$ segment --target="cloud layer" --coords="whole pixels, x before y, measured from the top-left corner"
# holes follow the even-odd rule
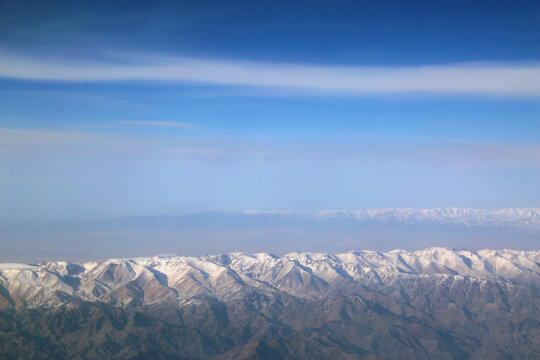
[[[0,64],[0,77],[14,79],[37,81],[89,82],[148,81],[186,83],[196,83],[216,85],[298,89],[329,92],[352,95],[398,93],[471,94],[497,96],[540,96],[540,63],[482,63],[396,67],[332,66],[214,60],[164,56],[159,54],[145,55],[124,53],[115,56],[113,60],[97,60],[90,61],[59,58],[37,58],[3,52]]]
[[[314,142],[309,144],[295,145],[286,142],[266,139],[250,140],[228,134],[218,137],[202,137],[191,141],[160,136],[149,136],[106,133],[90,131],[42,130],[29,130],[0,128],[0,158],[10,158],[17,159],[24,155],[37,156],[44,159],[61,155],[64,158],[82,159],[92,157],[123,162],[129,159],[160,161],[207,161],[279,164],[294,162],[299,164],[316,163],[321,165],[338,164],[362,164],[366,166],[376,164],[388,166],[403,165],[426,167],[445,167],[455,169],[487,168],[494,167],[525,168],[540,168],[540,146],[536,144],[521,145],[496,143],[479,144],[429,145],[424,144],[404,145],[373,144],[369,145],[355,144],[327,144]],[[168,126],[158,121],[156,126]],[[153,122],[141,121],[145,125]],[[125,124],[133,124],[127,120]]]

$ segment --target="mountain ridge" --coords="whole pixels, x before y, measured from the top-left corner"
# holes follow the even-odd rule
[[[540,208],[510,208],[492,209],[450,207],[446,208],[381,208],[354,210],[320,210],[316,211],[298,210],[257,210],[235,211],[215,211],[193,212],[171,215],[150,215],[142,216],[138,215],[106,218],[75,219],[25,220],[0,221],[0,225],[7,226],[20,223],[41,225],[45,224],[66,223],[74,225],[82,223],[109,222],[123,222],[132,220],[139,221],[144,219],[163,220],[184,220],[184,221],[218,217],[219,218],[229,218],[241,217],[252,218],[257,216],[270,217],[297,217],[298,219],[313,220],[344,218],[360,221],[433,221],[467,224],[471,226],[522,226],[540,228]]]
[[[490,210],[461,208],[440,209],[381,209],[352,211],[328,210],[318,212],[288,211],[210,212],[165,216],[147,216],[115,218],[0,222],[0,244],[4,250],[0,254],[0,262],[35,262],[44,259],[57,259],[80,262],[115,257],[130,257],[164,253],[193,255],[216,253],[224,254],[236,251],[253,252],[273,252],[280,255],[303,249],[331,253],[342,252],[357,248],[367,248],[380,251],[389,251],[396,247],[412,250],[432,246],[445,246],[478,250],[485,248],[507,248],[533,250],[537,248],[540,237],[540,210],[535,208]]]
[[[18,303],[27,306],[52,306],[56,301],[58,306],[73,298],[85,301],[101,301],[126,306],[133,302],[144,304],[187,300],[203,294],[222,299],[253,289],[264,292],[284,292],[290,295],[306,299],[322,298],[335,291],[351,292],[360,287],[383,287],[406,278],[419,279],[423,277],[446,278],[470,278],[480,281],[502,282],[520,286],[528,286],[540,289],[540,251],[506,250],[486,250],[475,251],[438,247],[414,251],[398,249],[387,252],[365,250],[334,254],[324,253],[294,252],[281,256],[264,253],[247,253],[237,252],[221,255],[187,256],[165,255],[96,261],[78,264],[64,261],[46,261],[32,265],[16,264],[0,264],[0,297],[4,297],[3,306],[8,307]]]
[[[280,256],[271,254],[234,252],[222,255],[187,256],[165,255],[73,263],[65,261],[44,261],[32,265],[16,264],[0,264],[0,355],[7,359],[168,359],[183,360],[326,359],[330,358],[351,359],[534,359],[540,357],[540,250],[460,250],[439,246],[416,251],[396,250],[385,252],[367,250],[336,253],[295,252]]]

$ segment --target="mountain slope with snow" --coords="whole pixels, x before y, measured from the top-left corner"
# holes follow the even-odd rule
[[[63,261],[49,261],[30,265],[9,263],[0,265],[0,357],[19,359],[196,359],[390,359],[532,359],[540,357],[540,251],[494,250],[469,251],[446,248],[429,248],[417,251],[395,250],[387,252],[357,251],[336,254],[296,252],[280,256],[264,253],[234,253],[194,257],[186,256],[162,256],[104,260],[77,264]]]
[[[466,278],[476,281],[498,282],[504,286],[522,286],[540,289],[540,251],[490,250],[472,251],[443,248],[431,248],[418,251],[395,250],[390,252],[358,251],[337,254],[315,253],[292,253],[282,256],[260,253],[234,253],[223,255],[194,257],[172,256],[159,256],[147,258],[116,259],[78,264],[63,262],[44,262],[34,265],[0,264],[0,295],[2,307],[35,306],[62,304],[77,299],[87,301],[98,301],[121,305],[184,301],[200,295],[205,295],[222,299],[233,298],[253,289],[264,292],[283,292],[293,296],[309,299],[322,298],[336,291],[351,292],[363,287],[377,289],[404,281],[417,281],[429,277],[461,281]]]
[[[382,208],[380,209],[356,210],[327,210],[315,212],[301,211],[296,212],[286,211],[256,211],[237,213],[237,215],[268,217],[287,217],[302,219],[321,220],[328,220],[347,219],[359,222],[382,222],[410,224],[430,223],[435,224],[461,225],[471,227],[505,227],[540,228],[540,208],[511,208],[492,210],[468,208],[434,208],[430,209],[412,208]]]

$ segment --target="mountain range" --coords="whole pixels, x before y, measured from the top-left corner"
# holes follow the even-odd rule
[[[485,248],[508,248],[526,250],[537,250],[540,239],[540,209],[532,208],[491,210],[463,208],[405,209],[379,209],[348,211],[342,210],[308,211],[260,211],[191,213],[178,215],[123,217],[96,219],[64,219],[32,221],[0,221],[0,262],[35,262],[44,259],[60,259],[78,262],[115,257],[136,257],[164,253],[194,255],[240,251],[252,253],[267,252],[282,254],[308,249],[312,251],[336,253],[360,248],[387,252],[397,247],[410,250],[434,246],[479,250]]]
[[[15,228],[21,226],[30,227],[41,230],[57,226],[68,228],[88,227],[117,228],[136,225],[140,227],[158,226],[205,226],[210,225],[222,227],[244,225],[254,226],[291,225],[299,224],[304,225],[309,222],[322,223],[333,223],[344,225],[339,221],[361,224],[378,223],[452,225],[470,227],[510,227],[540,229],[540,208],[510,208],[493,210],[468,208],[433,208],[429,209],[415,208],[382,208],[380,209],[354,210],[291,211],[250,211],[230,212],[210,211],[198,213],[189,213],[178,215],[148,216],[139,216],[96,219],[86,219],[27,221],[8,221],[0,222],[0,226],[5,229]]]
[[[281,256],[265,253],[231,253],[224,255],[186,256],[165,255],[75,263],[64,261],[46,261],[30,265],[8,263],[0,264],[0,353],[6,359],[37,359],[60,358],[83,359],[113,358],[122,359],[326,359],[535,359],[540,357],[540,251],[490,250],[471,251],[448,248],[430,248],[417,251],[354,251],[336,254],[296,252]]]

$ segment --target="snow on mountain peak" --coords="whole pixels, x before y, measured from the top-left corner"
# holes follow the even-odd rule
[[[354,210],[324,210],[315,212],[303,211],[251,211],[240,213],[242,214],[254,216],[258,215],[263,216],[293,216],[315,220],[344,218],[359,221],[393,221],[407,223],[428,222],[432,222],[444,224],[459,224],[469,226],[514,226],[532,228],[540,228],[540,208],[509,208],[493,210],[466,208],[433,208],[429,209],[417,208],[382,208],[380,209]]]
[[[540,251],[488,250],[474,251],[436,247],[415,251],[398,250],[379,252],[366,250],[335,254],[302,252],[295,252],[280,256],[263,253],[235,253],[195,257],[173,256],[173,255],[126,259],[112,259],[81,264],[75,264],[62,261],[43,262],[38,265],[0,264],[0,286],[7,290],[9,298],[6,303],[40,306],[74,300],[103,301],[125,306],[133,302],[147,304],[166,301],[180,301],[201,295],[222,298],[239,296],[244,292],[254,289],[267,292],[284,292],[294,296],[313,298],[325,296],[334,291],[355,291],[359,286],[374,287],[434,276],[477,279],[540,288]]]

